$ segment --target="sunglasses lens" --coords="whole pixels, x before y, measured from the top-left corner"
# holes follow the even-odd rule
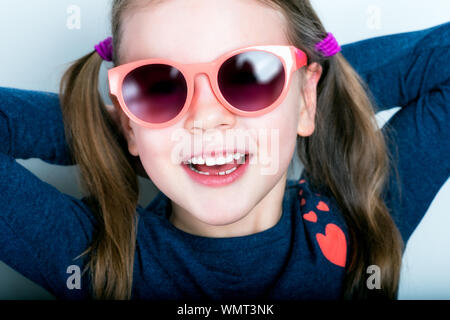
[[[122,88],[124,101],[131,113],[141,120],[151,123],[157,124],[169,121],[177,116],[182,109],[186,101],[187,95],[187,84],[185,78],[179,70],[169,65],[156,64],[145,65],[132,71],[125,77]]]
[[[219,87],[224,98],[233,106],[243,111],[258,111],[270,106],[281,96],[285,82],[286,76],[284,67],[282,62],[276,55],[263,51],[249,51],[234,56],[224,62],[219,71],[218,76],[218,81]]]

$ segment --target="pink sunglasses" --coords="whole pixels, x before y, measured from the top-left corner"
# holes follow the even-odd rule
[[[125,114],[133,121],[142,126],[150,128],[163,128],[172,125],[181,119],[190,106],[194,90],[194,77],[200,73],[206,73],[209,77],[212,88],[217,98],[225,108],[237,115],[248,117],[256,117],[268,113],[280,105],[286,96],[294,72],[307,64],[307,57],[305,53],[294,46],[282,45],[263,45],[246,47],[232,51],[223,55],[214,61],[208,63],[190,64],[183,64],[167,59],[149,59],[137,61],[118,66],[109,70],[108,75],[111,96],[116,98]]]

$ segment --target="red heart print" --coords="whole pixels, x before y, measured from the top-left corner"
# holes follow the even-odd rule
[[[303,189],[300,189],[299,193],[300,197],[303,193]]]
[[[301,206],[305,205],[306,201],[303,197],[301,200]]]
[[[322,211],[329,211],[329,207],[328,206],[325,202],[321,201],[320,201],[316,207],[318,209]]]
[[[308,221],[313,222],[317,222],[317,216],[315,212],[313,211],[311,211],[303,215],[303,218]]]
[[[325,235],[319,233],[315,235],[320,248],[326,259],[335,264],[341,267],[345,267],[347,248],[346,240],[344,232],[336,225],[331,223],[326,225],[325,231]]]
[[[298,182],[301,184],[305,183],[305,179],[302,179]]]

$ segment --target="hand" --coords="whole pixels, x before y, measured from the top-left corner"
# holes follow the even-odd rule
[[[143,178],[150,179],[147,174],[141,162],[139,157],[135,157],[133,156],[132,164],[137,174]],[[114,122],[120,126],[120,116],[116,108],[112,105],[106,105],[106,108],[111,117],[114,121]]]

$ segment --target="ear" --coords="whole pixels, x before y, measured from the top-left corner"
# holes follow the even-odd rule
[[[302,94],[302,104],[300,110],[298,122],[297,133],[301,136],[310,136],[314,132],[315,126],[315,117],[317,101],[317,85],[320,79],[322,72],[322,66],[315,62],[307,66],[304,75],[303,79]]]
[[[113,105],[108,105],[106,106],[109,112],[112,116],[121,129],[122,133],[127,141],[128,145],[129,152],[134,156],[138,156],[139,155],[136,143],[135,134],[133,129],[130,125],[130,120],[126,114],[125,114],[120,106],[116,97],[112,95],[110,95]]]

